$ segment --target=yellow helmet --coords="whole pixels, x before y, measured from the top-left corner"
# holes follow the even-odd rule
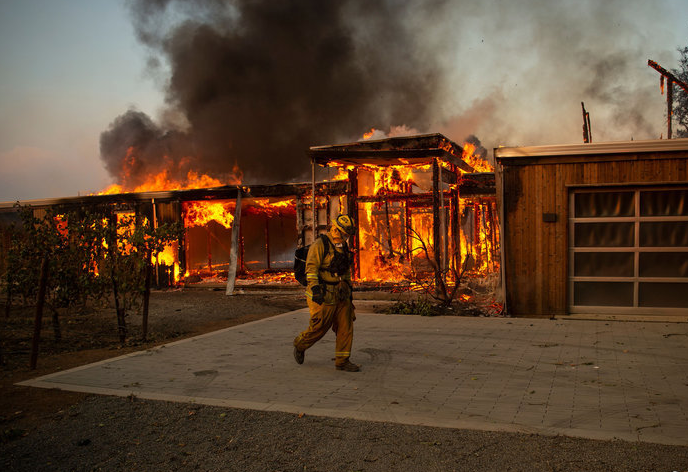
[[[355,234],[356,230],[352,220],[348,215],[342,214],[337,217],[337,218],[332,220],[332,224],[343,233],[349,236],[353,236]]]

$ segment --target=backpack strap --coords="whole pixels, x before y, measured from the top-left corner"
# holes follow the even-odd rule
[[[324,255],[328,255],[326,254],[329,253],[329,249],[330,243],[329,239],[326,234],[322,234],[318,236],[320,237],[319,238],[323,240],[324,248]]]

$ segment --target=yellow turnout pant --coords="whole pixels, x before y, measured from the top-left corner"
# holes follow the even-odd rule
[[[297,336],[294,341],[294,345],[299,351],[304,351],[312,346],[325,335],[330,328],[336,333],[335,362],[336,366],[343,365],[349,359],[353,340],[353,322],[352,318],[353,312],[351,302],[348,300],[339,302],[334,305],[318,304],[307,298],[310,314],[310,320],[308,328]]]

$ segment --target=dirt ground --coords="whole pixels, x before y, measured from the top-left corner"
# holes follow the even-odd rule
[[[142,341],[142,320],[140,312],[127,317],[127,340],[123,346],[119,341],[115,311],[110,307],[83,314],[75,313],[60,316],[61,342],[55,340],[50,310],[44,310],[37,370],[29,369],[35,313],[35,306],[13,307],[9,317],[2,319],[0,337],[2,344],[3,362],[0,380],[2,399],[0,406],[0,423],[24,419],[38,419],[39,415],[84,397],[75,393],[22,388],[12,385],[23,380],[147,348],[160,344],[252,321],[304,307],[306,303],[301,290],[281,290],[274,293],[245,291],[242,295],[227,297],[221,288],[194,288],[159,291],[152,291],[150,300],[147,342]]]
[[[1,337],[4,361],[0,378],[0,469],[8,471],[70,470],[83,471],[100,470],[109,471],[134,470],[348,471],[507,470],[542,471],[688,471],[688,447],[531,435],[459,430],[303,416],[276,412],[266,412],[91,395],[15,386],[16,382],[175,340],[279,314],[307,306],[301,290],[251,291],[227,298],[222,289],[192,289],[153,292],[151,299],[148,342],[141,341],[141,316],[128,317],[128,342],[122,347],[118,341],[114,310],[106,309],[87,315],[62,316],[62,342],[54,342],[49,312],[45,316],[37,371],[28,369],[34,308],[15,308],[2,323]],[[380,311],[389,305],[367,302],[365,308]]]

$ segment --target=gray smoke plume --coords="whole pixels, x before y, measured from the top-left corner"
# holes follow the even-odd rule
[[[143,114],[132,110],[118,117],[101,136],[101,155],[108,170],[121,181],[123,167],[137,175],[165,164],[193,161],[196,170],[216,177],[228,173],[236,163],[251,183],[300,179],[309,168],[306,152],[309,146],[357,139],[367,129],[401,123],[419,129],[427,129],[442,75],[437,59],[424,55],[414,42],[413,26],[394,2],[374,2],[306,0],[240,0],[230,1],[134,0],[130,5],[138,38],[152,50],[155,65],[161,56],[171,69],[165,97],[169,106],[180,111],[189,124],[184,132],[163,129]],[[122,161],[132,147],[137,165]]]
[[[307,147],[353,141],[373,127],[391,135],[394,129],[440,132],[458,143],[468,135],[480,136],[484,147],[574,143],[582,142],[581,101],[590,113],[594,141],[660,138],[664,124],[664,105],[657,86],[657,75],[645,65],[650,57],[670,69],[677,45],[669,22],[676,16],[669,3],[624,0],[557,2],[541,0],[373,0],[128,0],[136,34],[150,52],[150,72],[164,79],[168,120],[154,120],[132,110],[117,118],[101,136],[101,156],[108,170],[120,181],[136,182],[138,174],[165,166],[182,176],[188,168],[223,179],[237,164],[250,184],[303,179],[308,170]]]

